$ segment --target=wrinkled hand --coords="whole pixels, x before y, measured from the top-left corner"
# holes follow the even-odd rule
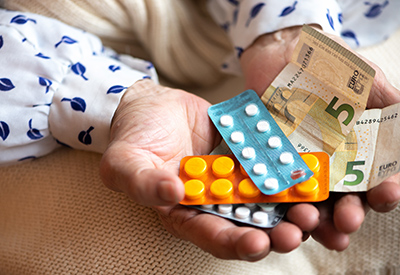
[[[320,212],[320,223],[316,230],[311,233],[313,237],[329,249],[344,250],[349,244],[349,234],[358,230],[363,222],[369,207],[379,212],[386,212],[394,209],[397,205],[400,199],[400,173],[389,178],[378,186],[365,193],[337,194],[332,194],[327,202],[316,204]],[[246,88],[255,90],[260,96],[289,62],[299,38],[301,30],[301,26],[297,26],[259,37],[252,46],[247,49],[241,56],[241,64],[246,83]],[[367,104],[367,108],[382,108],[386,106],[400,102],[400,92],[389,83],[381,70],[374,64],[364,59],[367,62],[377,71]],[[346,47],[349,48],[340,38],[329,35],[330,37]]]
[[[315,207],[307,204],[299,204],[291,208],[287,214],[289,222],[282,222],[267,234],[264,230],[248,227],[238,227],[228,220],[176,204],[184,198],[184,188],[178,174],[180,160],[185,156],[207,154],[220,142],[220,138],[207,114],[209,103],[195,95],[179,90],[166,88],[155,84],[149,80],[142,80],[130,87],[122,99],[114,117],[111,132],[111,141],[102,159],[100,173],[105,184],[111,189],[124,192],[136,202],[153,207],[158,213],[167,230],[181,239],[190,241],[204,250],[220,258],[227,259],[239,259],[254,261],[263,258],[272,250],[279,252],[288,252],[299,246],[304,237],[303,231],[309,232],[318,225],[318,212]]]

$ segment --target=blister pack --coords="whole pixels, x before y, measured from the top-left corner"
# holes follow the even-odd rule
[[[271,228],[277,225],[281,221],[285,214],[289,206],[288,204],[271,204],[268,203],[264,204],[231,204],[209,205],[203,205],[189,206],[199,210],[226,218],[238,223],[246,224],[252,226],[264,228]]]
[[[326,200],[329,196],[329,155],[323,152],[317,152],[313,153],[299,153],[314,175],[306,181],[297,184],[274,195],[266,195],[261,192],[249,177],[233,154],[227,155],[214,155],[192,156],[184,157],[181,161],[179,175],[185,186],[185,198],[179,203],[186,205],[223,204],[254,203],[259,203],[288,202],[292,203],[299,202],[314,202]]]
[[[209,116],[225,141],[246,172],[261,192],[267,195],[276,194],[298,183],[308,180],[314,174],[307,166],[275,121],[255,91],[248,90],[228,100],[209,107],[208,112]]]

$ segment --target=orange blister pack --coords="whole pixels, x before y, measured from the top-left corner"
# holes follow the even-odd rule
[[[185,198],[179,203],[186,205],[223,204],[254,203],[281,203],[304,202],[314,202],[326,200],[329,196],[329,155],[323,152],[315,152],[311,153],[299,153],[307,165],[315,175],[305,182],[299,183],[279,193],[272,195],[266,195],[261,192],[248,176],[237,160],[234,155],[213,155],[191,156],[186,157],[181,160],[179,176],[185,185]]]

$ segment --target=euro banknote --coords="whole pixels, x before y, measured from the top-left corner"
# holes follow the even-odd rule
[[[305,25],[290,62],[274,80],[264,93],[261,98],[264,103],[280,127],[299,152],[309,152],[324,151],[331,155],[343,142],[365,109],[375,73],[374,69],[360,58],[338,43],[311,27]]]

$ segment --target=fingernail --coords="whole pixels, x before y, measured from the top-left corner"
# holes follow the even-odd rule
[[[158,194],[159,196],[164,202],[169,203],[177,203],[179,202],[177,198],[175,190],[174,185],[172,182],[168,181],[160,181],[158,185]]]
[[[260,258],[264,253],[264,251],[260,251],[258,252],[245,255],[244,260],[255,260]]]

